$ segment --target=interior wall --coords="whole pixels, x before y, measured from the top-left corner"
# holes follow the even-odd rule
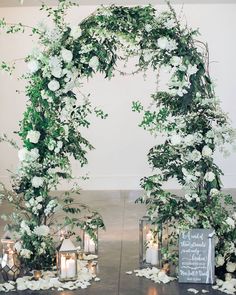
[[[155,75],[150,71],[147,75],[145,82],[142,73],[135,76],[123,76],[117,75],[110,81],[105,80],[101,75],[97,75],[85,84],[83,91],[91,94],[91,100],[97,105],[103,108],[110,116],[105,120],[93,118],[91,128],[84,131],[96,149],[88,154],[89,163],[85,168],[81,169],[78,162],[72,161],[74,173],[77,178],[89,172],[90,181],[80,183],[84,189],[139,189],[139,178],[152,173],[147,163],[147,155],[149,148],[159,141],[146,132],[138,127],[141,117],[131,111],[131,104],[133,100],[140,100],[147,104],[149,103],[149,96],[155,89]],[[235,93],[236,61],[235,57],[236,47],[236,41],[234,37],[236,32],[236,4],[189,4],[182,8],[188,24],[193,27],[199,27],[202,36],[200,38],[208,42],[211,62],[210,67],[211,73],[216,81],[216,93],[221,98],[223,109],[228,112],[234,126],[236,128],[236,114]],[[22,116],[26,103],[24,92],[24,82],[16,79],[15,75],[10,77],[0,72],[0,134],[7,133],[10,137],[17,138],[13,131],[18,130],[18,123]],[[16,74],[24,72],[26,68],[21,58],[25,56],[36,44],[26,35],[19,34],[10,36],[0,34],[0,60],[8,60],[19,59]],[[46,17],[35,7],[12,7],[10,8],[0,8],[0,18],[4,17],[9,22],[21,22],[28,25],[35,25],[41,19]],[[17,152],[5,144],[0,144],[0,181],[9,182],[8,169],[14,172],[18,164]],[[225,188],[235,187],[236,169],[234,163],[236,163],[236,155],[232,154],[229,158],[225,159],[218,153],[215,157],[225,174],[223,180]],[[85,5],[75,9],[70,13],[68,18],[71,22],[78,23],[96,9],[96,6]],[[168,188],[178,188],[174,181],[167,184]],[[177,11],[181,11],[182,5],[174,5]],[[126,70],[132,70],[132,60]],[[68,184],[64,183],[60,189],[66,189]],[[164,9],[166,5],[158,5],[158,9]],[[20,94],[16,94],[16,90],[21,90]]]

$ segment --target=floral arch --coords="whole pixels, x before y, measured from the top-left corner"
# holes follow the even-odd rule
[[[214,227],[217,235],[216,251],[219,270],[224,272],[227,262],[235,262],[235,236],[235,204],[231,197],[221,192],[220,169],[214,162],[213,153],[218,148],[223,149],[224,143],[231,143],[234,132],[230,127],[227,115],[221,110],[208,69],[208,47],[194,39],[199,33],[181,24],[171,6],[166,12],[158,13],[152,6],[122,7],[113,6],[100,8],[77,26],[72,27],[65,22],[65,13],[73,4],[65,0],[60,0],[57,8],[52,8],[42,5],[55,25],[50,29],[43,24],[36,28],[32,28],[32,33],[39,36],[39,46],[26,59],[30,72],[24,77],[27,81],[26,92],[28,99],[27,108],[21,121],[19,134],[23,143],[23,148],[19,150],[20,167],[19,172],[13,179],[13,192],[5,191],[4,197],[17,208],[8,229],[16,232],[21,243],[19,251],[26,264],[32,267],[40,265],[44,267],[51,265],[54,251],[53,236],[49,234],[50,230],[55,232],[56,225],[54,216],[61,210],[65,213],[63,221],[58,227],[68,226],[73,234],[75,226],[85,228],[92,233],[95,226],[104,227],[101,216],[88,208],[74,206],[74,201],[67,193],[62,203],[59,199],[50,195],[50,191],[57,186],[62,178],[73,180],[69,157],[72,156],[83,165],[87,163],[86,153],[93,147],[81,133],[81,127],[90,127],[89,114],[94,113],[102,118],[106,117],[102,110],[92,107],[88,97],[78,100],[73,89],[80,88],[80,79],[93,76],[98,70],[107,78],[112,78],[116,70],[116,63],[120,60],[126,61],[133,56],[139,57],[135,72],[145,72],[149,67],[158,73],[160,68],[167,68],[171,77],[166,91],[158,91],[152,95],[149,108],[145,110],[140,102],[133,102],[133,110],[144,114],[140,125],[154,136],[161,134],[165,140],[151,149],[148,156],[148,160],[155,174],[144,178],[140,182],[145,194],[138,200],[147,205],[148,214],[153,223],[168,225],[175,232],[169,237],[171,245],[175,245],[180,229]],[[175,177],[184,189],[184,196],[176,196],[163,189],[163,183]],[[9,25],[2,19],[0,25],[7,33],[24,32],[25,25]],[[164,250],[166,257],[177,258],[170,248]],[[77,217],[72,214],[81,214],[81,210],[87,210],[86,217]],[[0,66],[7,71],[12,69],[3,61]],[[42,262],[42,252],[45,256]]]

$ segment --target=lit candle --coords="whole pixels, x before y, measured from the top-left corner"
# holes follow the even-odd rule
[[[151,263],[151,250],[149,246],[148,247],[146,250],[146,263]]]
[[[66,259],[66,264],[67,276],[68,278],[72,278],[75,277],[76,269],[76,263],[75,265],[76,261],[72,258],[68,259]]]
[[[153,265],[157,265],[159,261],[158,252],[158,244],[154,244],[150,246],[150,253],[151,259],[150,263]]]
[[[86,233],[85,232],[84,239],[85,239],[84,242],[84,252],[89,253],[95,253],[96,247],[96,245],[93,239]]]
[[[67,274],[66,265],[66,258],[67,257],[63,256],[61,258],[61,278],[66,278]]]

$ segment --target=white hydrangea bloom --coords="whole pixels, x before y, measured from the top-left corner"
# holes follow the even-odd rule
[[[50,230],[48,226],[44,225],[40,225],[40,226],[35,227],[33,233],[38,236],[47,236],[49,234]]]
[[[36,176],[34,176],[31,181],[33,187],[37,188],[42,187],[44,182],[43,178]]]
[[[40,136],[41,135],[39,131],[31,130],[29,132],[28,130],[27,136],[26,138],[32,143],[33,143],[37,144],[39,140]]]

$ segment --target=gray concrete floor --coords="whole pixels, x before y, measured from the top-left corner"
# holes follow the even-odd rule
[[[88,295],[181,295],[192,294],[186,291],[191,287],[199,289],[197,290],[205,289],[209,290],[209,295],[216,295],[221,293],[212,290],[211,286],[204,285],[182,284],[175,282],[166,285],[162,284],[156,284],[144,278],[139,278],[134,275],[127,275],[126,271],[135,269],[139,267],[138,260],[138,219],[145,214],[145,207],[139,204],[133,203],[140,194],[140,191],[83,191],[79,199],[86,203],[99,211],[103,216],[106,226],[106,231],[99,231],[99,264],[98,275],[102,280],[92,284],[88,289],[72,291],[65,291],[61,292],[55,291],[27,291],[15,292],[11,294],[52,294],[71,295],[73,294]],[[5,206],[1,208],[1,213],[6,213],[10,210]],[[3,224],[1,220],[0,227],[0,234],[3,230]],[[236,195],[236,190],[229,190],[234,196]]]

